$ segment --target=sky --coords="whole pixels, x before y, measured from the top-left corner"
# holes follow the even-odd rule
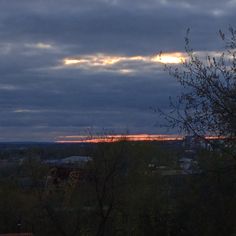
[[[180,94],[181,89],[177,82],[164,71],[164,62],[176,67],[184,56],[184,38],[189,27],[192,48],[201,53],[213,53],[222,50],[223,46],[220,42],[218,34],[219,29],[225,31],[235,23],[236,1],[230,0],[130,0],[0,0],[0,136],[0,141],[53,141],[63,139],[64,136],[69,136],[85,134],[130,133],[164,134],[177,132],[162,127],[163,119],[150,108],[159,107],[168,113],[169,96],[175,97]],[[162,52],[162,59],[157,55]]]

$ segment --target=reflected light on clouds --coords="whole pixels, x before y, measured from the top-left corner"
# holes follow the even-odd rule
[[[124,56],[112,55],[102,54],[86,55],[79,57],[69,57],[64,59],[63,62],[64,66],[77,66],[98,67],[107,67],[127,62],[137,62],[155,64],[155,63],[172,64],[179,64],[184,62],[185,58],[184,54],[179,52],[180,53],[168,53],[160,55],[159,54],[152,56],[138,56],[140,55],[132,56]]]

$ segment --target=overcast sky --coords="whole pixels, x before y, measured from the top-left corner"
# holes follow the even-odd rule
[[[163,71],[163,65],[156,55],[161,51],[170,55],[177,60],[184,51],[184,39],[187,28],[191,28],[191,38],[193,47],[197,51],[215,52],[222,49],[218,35],[219,28],[226,31],[229,26],[235,25],[236,0],[216,0],[109,0],[0,0],[0,137],[0,141],[49,141],[58,140],[60,136],[85,134],[89,132],[100,133],[104,132],[125,133],[166,133],[167,131],[160,127],[161,118],[149,108],[158,106],[168,112],[168,96],[177,96],[180,92],[180,88],[173,78]]]

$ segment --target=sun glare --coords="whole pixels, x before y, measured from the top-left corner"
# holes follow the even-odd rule
[[[185,56],[184,58],[183,54],[179,53],[172,53],[168,54],[161,54],[153,57],[152,60],[152,61],[161,63],[166,64],[180,64],[184,62],[185,60]]]

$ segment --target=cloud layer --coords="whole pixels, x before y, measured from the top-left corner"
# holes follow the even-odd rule
[[[132,133],[144,132],[151,133],[162,133],[167,132],[158,126],[161,121],[157,114],[148,108],[158,106],[168,110],[168,97],[177,95],[180,91],[178,84],[163,71],[163,66],[157,55],[161,51],[177,59],[183,56],[186,28],[191,27],[192,46],[198,51],[219,51],[223,46],[218,39],[217,33],[220,28],[224,30],[234,23],[236,5],[236,1],[208,1],[141,0],[36,0],[13,0],[9,1],[3,0],[0,4],[0,82],[0,124],[1,140],[5,141],[42,140],[53,140],[62,135],[77,134],[92,129],[96,132],[107,130],[118,132],[124,132],[128,130]]]

